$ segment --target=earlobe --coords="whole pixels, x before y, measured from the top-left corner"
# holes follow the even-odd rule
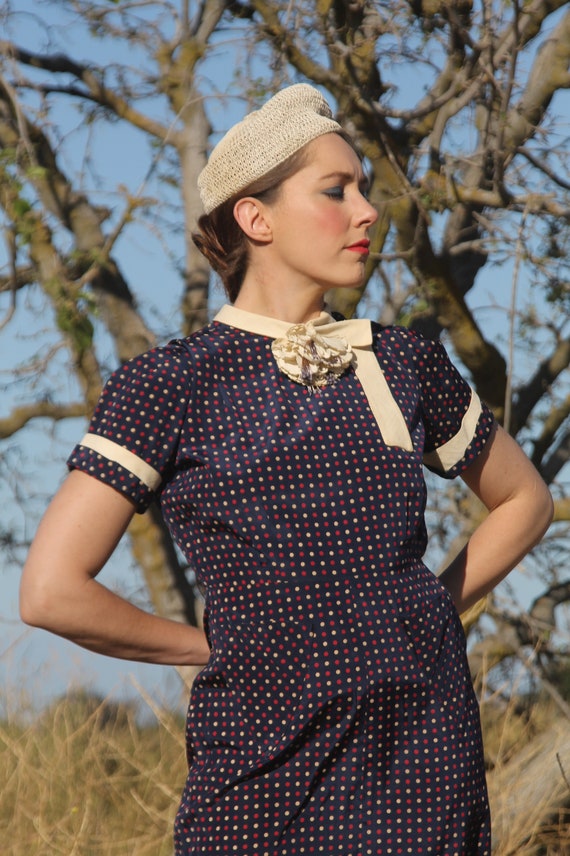
[[[254,197],[244,197],[236,202],[233,211],[234,217],[240,227],[247,237],[254,241],[264,243],[268,243],[272,237],[272,231],[269,223],[266,217],[266,210],[264,204]]]

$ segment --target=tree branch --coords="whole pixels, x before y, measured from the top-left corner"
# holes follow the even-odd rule
[[[527,148],[523,146],[517,149],[517,153],[520,154],[527,159],[529,163],[543,173],[556,184],[565,190],[570,190],[570,182],[568,182],[558,175],[542,161],[538,158]]]
[[[85,402],[81,402],[66,404],[59,404],[48,401],[39,401],[27,405],[23,405],[15,408],[8,417],[0,418],[0,439],[5,439],[12,436],[32,420],[40,418],[46,418],[57,421],[69,418],[86,417],[89,409]]]
[[[42,69],[51,73],[67,73],[75,77],[84,84],[85,89],[77,89],[73,87],[55,87],[27,84],[36,91],[55,91],[80,97],[93,102],[109,110],[135,127],[161,140],[173,142],[174,133],[172,129],[160,123],[135,109],[131,103],[106,86],[102,81],[102,72],[76,62],[61,54],[52,55],[36,54],[20,48],[8,41],[0,41],[0,53],[26,65]]]
[[[15,290],[19,290],[35,282],[35,272],[32,266],[28,265],[23,265],[17,267],[13,273],[9,276],[0,276],[0,294]]]
[[[570,75],[568,70],[570,62],[570,10],[564,16],[548,39],[543,43],[536,57],[524,91],[517,105],[508,112],[505,122],[504,144],[511,157],[538,128],[555,92],[560,89],[570,87]]]
[[[469,663],[473,679],[494,667],[507,658],[517,655],[521,648],[528,646],[539,651],[544,650],[556,628],[555,609],[564,604],[570,602],[570,579],[552,586],[535,599],[527,614],[523,613],[519,616],[514,616],[489,608],[488,612],[494,619],[496,626],[495,632],[489,633],[479,642],[472,647],[469,653]]]
[[[533,602],[529,610],[528,617],[533,634],[536,637],[546,634],[548,636],[556,629],[555,616],[555,609],[559,606],[570,601],[570,579],[569,579],[552,586],[536,598]]]
[[[516,402],[512,412],[515,425],[520,426],[525,424],[534,408],[561,373],[567,369],[570,364],[570,338],[559,342],[552,354],[538,365],[537,370],[527,384],[521,386],[517,389]]]
[[[566,497],[564,498],[556,498],[554,502],[554,511],[553,522],[570,522],[570,497]]]
[[[316,84],[328,87],[332,91],[340,89],[341,83],[331,71],[311,58],[300,50],[295,41],[293,31],[284,27],[279,20],[279,7],[269,0],[252,0],[251,6],[263,20],[263,29],[278,51],[286,56],[289,62],[302,74]]]
[[[550,456],[543,464],[541,468],[541,474],[547,484],[551,484],[555,479],[561,470],[570,458],[570,431],[567,431],[560,440]]]
[[[540,469],[542,460],[547,449],[551,447],[553,441],[555,436],[570,414],[570,396],[567,396],[564,402],[559,406],[553,409],[543,421],[540,435],[533,445],[532,461],[536,467]]]

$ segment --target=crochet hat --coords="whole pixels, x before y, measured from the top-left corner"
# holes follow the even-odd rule
[[[198,176],[198,186],[205,213],[209,214],[216,207],[231,198],[279,165],[309,142],[323,134],[342,131],[341,125],[333,119],[329,105],[319,91],[307,84],[297,84],[281,90],[258,110],[251,113],[230,129],[213,150],[207,164]]]

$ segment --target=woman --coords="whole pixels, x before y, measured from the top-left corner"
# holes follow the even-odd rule
[[[105,654],[159,663],[206,664],[194,684],[188,718],[189,775],[176,822],[176,853],[298,856],[302,854],[490,854],[490,832],[477,706],[470,683],[459,613],[493,588],[540,538],[551,520],[551,496],[531,464],[455,370],[441,346],[400,328],[384,328],[366,321],[335,321],[322,309],[328,288],[361,286],[375,212],[367,200],[362,163],[320,94],[307,85],[286,88],[229,132],[215,149],[199,180],[205,211],[195,240],[223,278],[232,301],[205,330],[137,358],[117,372],[106,387],[87,434],[70,457],[71,472],[50,505],[31,548],[22,583],[22,618]],[[95,579],[135,512],[142,510],[157,498],[170,530],[206,588],[208,640],[199,630],[145,614],[101,586]],[[447,478],[460,475],[490,511],[466,547],[438,579],[421,563],[426,544],[423,463]]]

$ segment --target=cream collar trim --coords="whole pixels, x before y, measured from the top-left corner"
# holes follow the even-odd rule
[[[352,365],[359,380],[386,445],[400,447],[407,451],[413,451],[413,445],[404,417],[392,395],[377,358],[372,349],[372,330],[370,320],[354,319],[336,321],[327,312],[323,312],[311,322],[320,335],[344,339],[348,342],[352,349],[353,355]],[[213,320],[251,333],[276,339],[286,336],[289,330],[295,325],[276,319],[248,312],[227,304],[221,308]]]
[[[270,317],[249,312],[230,305],[226,304],[219,311],[214,320],[236,327],[245,331],[273,338],[284,337],[294,324]],[[372,344],[372,333],[370,320],[358,319],[336,321],[328,312],[324,311],[310,321],[321,335],[333,335],[346,338],[353,347],[361,347]]]

